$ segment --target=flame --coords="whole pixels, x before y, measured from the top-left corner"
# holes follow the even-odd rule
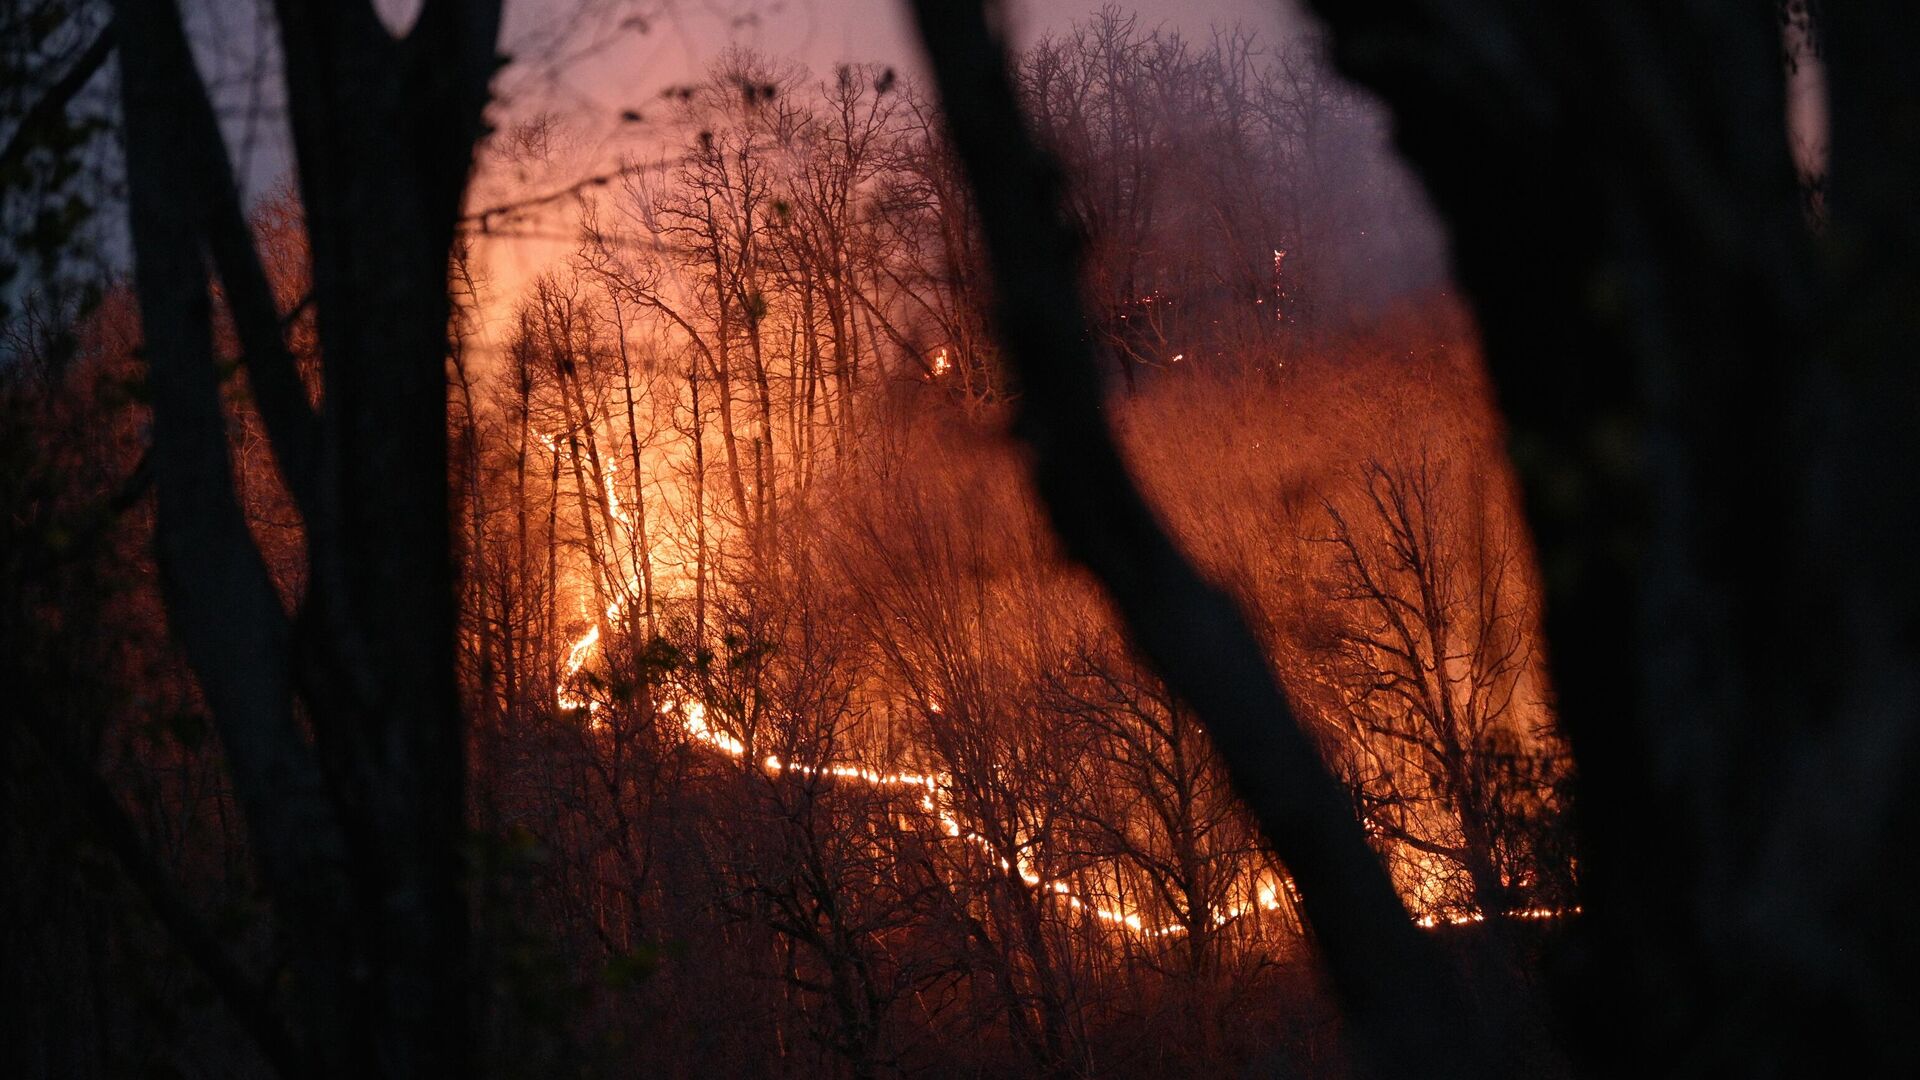
[[[1505,912],[1505,918],[1532,920],[1558,919],[1580,914],[1584,911],[1579,904],[1566,907],[1532,907]],[[1426,915],[1415,920],[1417,926],[1430,929],[1441,925],[1460,926],[1486,922],[1486,916],[1480,912],[1456,913],[1444,916]]]
[[[610,517],[624,525],[631,527],[633,523],[629,514],[623,506],[618,494],[615,481],[618,468],[618,461],[616,457],[609,457],[605,460],[604,487]]]
[[[1009,857],[998,853],[993,841],[965,824],[952,807],[950,778],[946,774],[880,770],[862,765],[829,762],[813,763],[783,759],[775,753],[759,758],[758,765],[769,774],[789,773],[812,777],[826,776],[883,789],[920,789],[919,807],[937,828],[949,838],[962,839],[998,864],[1002,872],[1017,875],[1021,882],[1045,894],[1065,898],[1074,910],[1086,912],[1105,924],[1147,937],[1161,937],[1185,933],[1187,928],[1179,922],[1150,927],[1139,912],[1082,899],[1067,881],[1043,876],[1022,853]],[[702,702],[667,699],[658,708],[660,716],[677,720],[688,740],[733,759],[746,759],[749,749],[743,740],[714,726],[707,718],[707,710]],[[567,674],[577,672],[598,640],[597,626],[577,641],[569,653]],[[1227,915],[1216,915],[1216,924],[1252,911],[1254,905],[1238,905]],[[597,702],[570,706],[597,709]],[[563,695],[563,705],[574,700]],[[1278,904],[1260,904],[1269,910]]]
[[[596,624],[570,648],[567,660],[564,666],[566,675],[571,676],[575,674],[583,667],[588,656],[598,643],[600,635],[600,627]]]
[[[879,770],[863,764],[795,761],[770,753],[756,762],[765,773],[834,778],[880,789],[920,789],[918,805],[926,820],[948,838],[959,839],[978,849],[1004,873],[1016,874],[1022,883],[1044,894],[1064,899],[1073,911],[1084,912],[1112,928],[1150,939],[1185,935],[1191,928],[1178,922],[1149,926],[1139,911],[1122,906],[1098,903],[1077,893],[1067,880],[1040,875],[1023,853],[1003,854],[988,837],[964,823],[953,803],[951,778],[948,774]],[[749,749],[744,740],[712,725],[703,702],[670,698],[658,705],[659,716],[677,721],[689,741],[732,759],[746,760]],[[1282,907],[1281,890],[1297,901],[1291,880],[1275,875],[1262,875],[1248,896],[1215,909],[1210,918],[1215,927],[1261,911],[1277,911]],[[569,679],[583,668],[602,638],[598,622],[571,645],[563,670]],[[1486,921],[1483,914],[1475,912],[1445,916],[1425,915],[1414,920],[1418,927],[1431,929],[1443,924],[1458,926]],[[1581,913],[1579,906],[1564,908],[1537,907],[1508,912],[1508,918],[1553,919]],[[563,688],[558,693],[559,705],[596,716],[600,704]],[[924,703],[931,713],[940,713],[940,703],[931,700]],[[608,618],[616,616],[610,605]]]
[[[600,626],[596,623],[570,647],[563,669],[564,673],[563,680],[572,678],[581,670],[600,639]],[[591,719],[600,707],[598,702],[573,692],[563,684],[557,692],[557,702],[561,707],[571,710],[585,710]]]

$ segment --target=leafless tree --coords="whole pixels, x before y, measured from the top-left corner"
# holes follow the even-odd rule
[[[1521,551],[1488,502],[1447,460],[1423,457],[1389,465],[1374,459],[1363,467],[1357,509],[1327,503],[1334,555],[1332,633],[1333,666],[1343,694],[1328,720],[1345,735],[1342,757],[1366,824],[1401,848],[1419,870],[1411,890],[1428,902],[1428,914],[1498,916],[1528,904],[1527,892],[1540,876],[1530,846],[1537,830],[1520,827],[1550,810],[1555,777],[1541,766],[1560,759],[1529,695],[1544,696],[1537,683]],[[1462,871],[1469,885],[1465,898],[1447,879]]]

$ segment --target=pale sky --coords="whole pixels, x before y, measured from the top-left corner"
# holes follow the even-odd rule
[[[536,63],[540,46],[568,28],[576,39],[605,42],[599,54],[575,60],[565,81],[575,91],[617,107],[652,97],[662,86],[697,78],[710,60],[729,44],[743,44],[773,55],[795,58],[820,74],[845,61],[891,64],[913,72],[921,61],[905,0],[655,0],[640,4],[600,0],[508,0],[506,39],[508,49]],[[1283,29],[1303,25],[1292,0],[1132,0],[1115,6],[1137,14],[1145,26],[1164,26],[1199,38],[1212,28],[1240,24],[1269,37],[1281,38]],[[1018,44],[1085,19],[1101,5],[1101,0],[1011,0],[1007,8]],[[635,11],[644,13],[644,28],[626,20]]]
[[[843,62],[892,66],[918,82],[924,66],[905,0],[507,0],[503,48],[516,60],[495,84],[501,99],[495,118],[508,121],[537,112],[554,112],[580,131],[614,129],[616,119],[629,108],[651,119],[666,88],[699,80],[713,61],[730,46],[745,46],[775,59],[795,60],[823,79]],[[1143,28],[1161,28],[1202,40],[1215,28],[1242,27],[1275,44],[1296,36],[1304,21],[1290,0],[1132,0],[1112,6],[1137,15]],[[1101,6],[1102,0],[1010,0],[1007,7],[1016,47],[1086,20]],[[400,5],[418,0],[385,0]]]
[[[495,86],[501,98],[493,117],[502,125],[539,113],[556,114],[566,125],[564,144],[542,175],[483,166],[469,199],[472,207],[496,206],[607,170],[626,153],[641,152],[658,137],[662,90],[701,79],[712,62],[730,46],[747,46],[775,59],[793,59],[824,79],[841,63],[885,64],[925,83],[919,45],[905,0],[509,0],[502,46],[515,60]],[[1305,23],[1289,0],[1132,0],[1112,6],[1137,15],[1143,29],[1156,27],[1204,40],[1215,28],[1241,27],[1276,45],[1295,36]],[[477,267],[495,292],[511,295],[573,246],[564,203],[520,224],[517,236],[489,238],[475,247]],[[1016,47],[1084,21],[1099,9],[1102,0],[1012,0],[1008,9]],[[646,119],[639,125],[621,124],[618,118],[630,108]]]

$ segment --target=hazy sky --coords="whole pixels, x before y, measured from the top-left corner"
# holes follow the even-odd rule
[[[533,47],[571,24],[575,37],[611,43],[573,72],[577,90],[596,96],[646,98],[664,85],[697,77],[706,63],[730,43],[744,44],[774,55],[793,57],[821,73],[844,61],[884,63],[915,69],[921,60],[904,0],[669,0],[663,3],[615,3],[610,0],[508,0],[507,46],[517,51]],[[1300,24],[1291,0],[1134,0],[1115,6],[1138,14],[1145,25],[1169,27],[1198,37],[1214,26],[1238,24],[1278,37],[1285,26]],[[1018,43],[1085,19],[1101,5],[1101,0],[1011,0],[1007,8]],[[644,28],[626,17],[643,11]]]
[[[798,61],[822,77],[842,62],[893,65],[912,76],[922,69],[919,50],[905,0],[507,0],[502,48],[516,60],[496,83],[508,121],[538,111],[553,111],[581,130],[612,126],[624,109],[650,110],[664,88],[696,79],[731,44]],[[256,195],[285,181],[291,166],[285,132],[280,129],[272,59],[260,62],[262,50],[272,51],[271,25],[261,16],[262,0],[203,0],[186,4],[198,51],[224,113],[248,193]],[[1292,0],[1132,0],[1112,6],[1137,14],[1143,24],[1203,38],[1214,28],[1239,25],[1275,42],[1294,36],[1307,23]],[[1008,0],[1006,6],[1018,45],[1086,19],[1102,5],[1102,0]],[[372,0],[392,26],[409,24],[420,0]]]
[[[605,170],[624,153],[640,151],[663,131],[651,122],[663,116],[661,90],[700,79],[711,62],[730,46],[747,46],[774,58],[796,60],[824,79],[842,62],[890,65],[913,77],[922,71],[920,51],[905,0],[653,0],[508,0],[503,47],[516,61],[496,85],[503,97],[495,119],[509,124],[538,113],[555,113],[565,121],[565,142],[542,175],[482,166],[472,193],[473,206],[497,205]],[[1134,0],[1112,6],[1136,14],[1144,28],[1159,27],[1197,39],[1235,24],[1275,43],[1295,35],[1304,23],[1288,0]],[[572,246],[561,206],[528,223],[512,239],[494,238],[475,251],[481,267],[496,288],[510,293]],[[1102,0],[1012,0],[1007,9],[1017,46],[1085,20],[1099,9]],[[631,108],[648,120],[640,125],[621,124],[618,117]]]
[[[639,152],[665,132],[651,121],[663,117],[662,90],[699,79],[722,51],[737,45],[798,62],[823,79],[844,62],[890,65],[915,78],[924,68],[906,0],[507,0],[501,48],[514,60],[496,82],[495,120],[507,125],[539,113],[553,113],[563,121],[566,146],[540,175],[496,168],[484,158],[470,197],[474,206],[496,205],[606,170],[624,155]],[[272,29],[263,0],[191,0],[186,4],[198,53],[221,107],[248,195],[255,198],[289,182],[292,168],[290,142],[280,110]],[[1203,40],[1212,30],[1239,26],[1276,45],[1311,25],[1292,0],[1127,0],[1110,5],[1138,17],[1143,29],[1159,28]],[[479,268],[501,293],[510,293],[562,255],[572,242],[563,204],[544,213],[515,237],[490,237],[475,250]],[[1102,0],[1003,0],[1016,47],[1089,19],[1102,5]],[[371,0],[392,27],[405,28],[419,8],[419,0]],[[624,111],[637,110],[648,121],[636,126],[619,121]]]
[[[633,107],[645,114],[664,88],[698,79],[722,51],[732,45],[748,46],[772,57],[794,59],[822,77],[844,62],[892,65],[913,76],[923,65],[905,0],[508,0],[504,47],[517,61],[500,85],[512,114],[546,109],[588,125]],[[1198,39],[1215,27],[1243,26],[1272,41],[1291,37],[1304,22],[1290,0],[1134,0],[1114,6],[1137,15],[1145,27],[1164,27]],[[1018,45],[1086,19],[1101,6],[1101,0],[1013,0],[1006,6]]]

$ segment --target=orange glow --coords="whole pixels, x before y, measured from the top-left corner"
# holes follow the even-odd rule
[[[964,823],[953,806],[950,777],[945,774],[882,770],[861,764],[786,760],[772,753],[758,760],[759,767],[771,776],[786,773],[811,777],[827,776],[879,789],[917,788],[924,791],[917,803],[925,818],[946,837],[966,840],[998,864],[1002,872],[1017,873],[1023,884],[1066,899],[1072,909],[1087,913],[1105,925],[1148,939],[1184,935],[1189,928],[1177,922],[1149,926],[1139,911],[1123,905],[1105,905],[1082,897],[1065,881],[1038,874],[1022,854],[1010,859],[998,853],[983,832]],[[696,700],[669,699],[658,705],[659,716],[676,720],[689,741],[732,759],[746,759],[749,748],[743,740],[716,727],[708,720],[706,705]],[[1259,912],[1272,912],[1282,909],[1281,890],[1293,897],[1291,881],[1263,877],[1241,898],[1215,911],[1211,919],[1216,926]],[[600,642],[600,630],[597,624],[575,641],[568,652],[565,673],[570,679],[581,670]],[[1462,915],[1416,917],[1415,924],[1423,928],[1483,922],[1486,916],[1478,912]],[[1580,913],[1578,906],[1566,909],[1530,908],[1508,913],[1509,917],[1534,920],[1557,918]],[[592,717],[600,704],[561,689],[558,702],[568,709],[585,709]],[[940,712],[938,702],[927,703],[930,712]]]

